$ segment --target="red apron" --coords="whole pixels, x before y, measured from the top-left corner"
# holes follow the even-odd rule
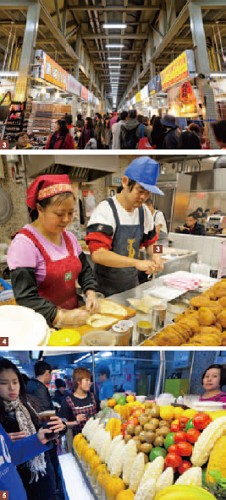
[[[46,267],[46,276],[43,282],[38,287],[39,295],[50,301],[57,306],[70,310],[78,307],[78,302],[75,285],[78,277],[82,269],[82,265],[79,258],[74,253],[73,245],[69,237],[65,231],[62,234],[63,239],[64,238],[67,250],[69,254],[68,256],[56,261],[52,261],[49,255],[39,241],[33,234],[32,232],[24,228],[18,234],[23,234],[31,240],[41,253],[44,259]]]

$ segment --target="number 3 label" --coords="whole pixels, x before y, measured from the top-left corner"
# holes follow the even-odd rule
[[[163,252],[163,245],[153,245],[153,253],[156,254],[162,254]]]
[[[4,140],[0,140],[0,149],[9,149],[9,146],[8,141]]]

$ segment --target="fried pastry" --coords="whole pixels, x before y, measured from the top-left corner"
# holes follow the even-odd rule
[[[221,327],[226,328],[226,309],[222,311],[221,310],[220,314],[218,314],[217,318],[217,322],[218,322],[223,326]]]
[[[226,296],[224,296],[218,299],[218,303],[220,303],[220,305],[224,308],[226,308]]]
[[[201,307],[199,310],[199,322],[201,325],[208,326],[213,324],[214,322],[215,324],[216,317],[211,310],[206,307]]]

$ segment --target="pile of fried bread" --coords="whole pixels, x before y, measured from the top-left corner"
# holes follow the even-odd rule
[[[156,334],[153,338],[146,340],[142,345],[149,346],[226,346],[226,279],[223,279],[203,293],[191,299],[189,308],[182,314],[177,315],[174,320],[174,323],[167,326],[160,332]]]
[[[99,313],[90,315],[86,323],[95,328],[99,328],[106,329],[111,327],[115,323],[119,321],[119,319],[125,319],[128,315],[128,310],[121,305],[109,299],[99,299]],[[134,313],[135,315],[135,310]]]

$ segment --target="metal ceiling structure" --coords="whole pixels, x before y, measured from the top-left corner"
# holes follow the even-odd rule
[[[36,46],[42,49],[59,64],[69,72],[75,75],[81,83],[103,99],[112,97],[113,88],[117,87],[117,104],[126,96],[130,97],[147,83],[156,74],[164,68],[184,50],[193,48],[192,29],[190,22],[190,4],[201,5],[205,32],[210,60],[214,71],[226,71],[226,0],[80,0],[0,0],[0,69],[10,69],[16,49],[22,46],[25,29],[30,29],[26,25],[28,8],[35,3],[41,4]],[[121,23],[126,27],[120,28],[103,28],[107,23]],[[121,47],[109,48],[112,43]]]

